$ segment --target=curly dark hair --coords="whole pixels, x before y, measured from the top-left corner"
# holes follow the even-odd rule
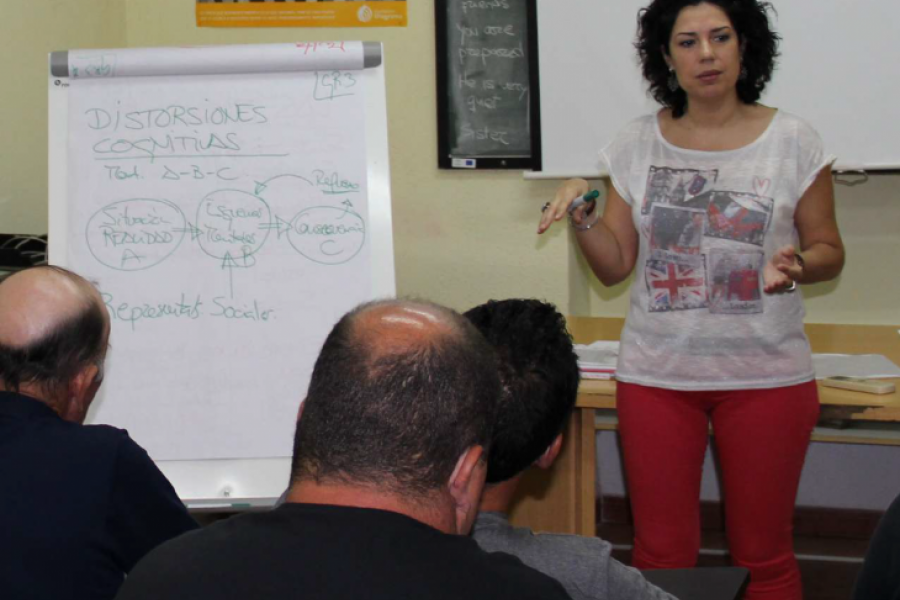
[[[495,483],[505,481],[525,470],[540,457],[563,430],[575,405],[580,377],[572,341],[566,327],[565,319],[552,304],[530,299],[513,299],[500,301],[490,301],[467,311],[465,315],[485,337],[497,354],[503,391],[493,433],[488,465],[487,483]]]
[[[767,10],[775,11],[770,3],[756,0],[653,0],[650,5],[639,12],[637,40],[635,44],[641,62],[643,76],[649,84],[649,92],[658,103],[671,109],[674,119],[683,116],[687,107],[686,93],[680,88],[673,92],[668,87],[669,72],[661,48],[668,54],[670,40],[675,21],[683,8],[706,3],[718,6],[727,14],[736,32],[742,48],[742,65],[747,74],[738,81],[736,88],[739,99],[746,104],[752,104],[759,99],[775,68],[780,38],[770,27]]]

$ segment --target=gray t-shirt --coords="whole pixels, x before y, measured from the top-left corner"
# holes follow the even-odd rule
[[[611,557],[611,544],[599,538],[556,534],[535,534],[529,528],[513,528],[504,514],[497,512],[483,512],[478,515],[471,535],[481,548],[490,552],[503,552],[516,556],[527,565],[559,581],[574,600],[676,600],[674,597],[647,581],[638,570],[628,567]]]

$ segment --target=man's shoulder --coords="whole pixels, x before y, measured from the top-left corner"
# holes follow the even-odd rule
[[[494,580],[495,586],[490,589],[482,585],[478,585],[478,590],[484,598],[495,600],[499,598],[521,599],[542,598],[559,598],[568,599],[569,596],[560,582],[537,569],[524,563],[521,559],[513,555],[499,552],[489,553],[490,561],[489,574],[497,573]]]
[[[73,452],[79,450],[96,454],[105,455],[115,459],[130,458],[136,455],[146,454],[140,446],[130,438],[127,431],[110,425],[82,425],[70,423],[65,423],[65,429],[59,431],[56,437],[60,444],[69,446]]]
[[[20,435],[16,444],[25,452],[29,448],[39,447],[43,449],[42,455],[58,456],[60,465],[75,463],[80,464],[85,461],[99,461],[93,465],[99,470],[104,462],[114,460],[123,445],[127,447],[137,447],[126,431],[109,425],[84,425],[70,422],[57,418],[34,419],[27,429],[27,435]]]
[[[324,530],[332,530],[337,538],[346,536],[341,525],[332,528],[327,516],[318,523],[308,515],[299,514],[294,505],[283,505],[271,511],[246,513],[216,522],[163,543],[145,557],[129,577],[137,581],[146,578],[151,581],[161,579],[168,585],[192,585],[205,577],[204,572],[216,572],[231,565],[240,565],[247,574],[258,576],[262,581],[269,573],[276,574],[283,565],[280,557],[293,562],[293,571],[300,572],[309,566],[307,559],[314,558],[318,541],[323,542],[322,555],[328,554],[324,544],[336,543],[322,536]],[[306,530],[308,525],[308,531],[301,539],[297,534]],[[190,564],[189,570],[180,568],[186,564]]]
[[[227,587],[215,577],[216,573],[234,575],[240,567],[251,573],[256,569],[252,559],[255,551],[260,550],[259,555],[263,555],[265,549],[253,544],[252,528],[246,527],[247,518],[257,515],[239,515],[178,536],[159,545],[143,557],[131,572],[122,589],[121,598],[188,597],[207,590],[213,593],[219,593]]]
[[[492,515],[482,513],[477,518],[472,536],[481,547],[491,552],[500,551],[515,554],[519,551],[531,551],[558,557],[562,560],[571,560],[581,556],[588,556],[593,561],[609,555],[612,546],[600,538],[566,534],[536,533],[527,527],[514,527],[505,520],[497,518]]]
[[[481,546],[476,540],[460,538],[454,568],[453,576],[465,576],[478,584],[470,591],[478,597],[491,598],[569,598],[559,582],[529,565],[513,553],[493,552]],[[459,536],[447,536],[454,539]]]
[[[501,555],[505,553],[515,556],[528,566],[560,582],[577,598],[596,593],[599,583],[605,580],[609,566],[614,561],[611,557],[611,545],[600,538],[561,534],[535,533],[529,528],[511,526],[508,522],[493,515],[480,516],[473,531],[473,538],[484,550]]]
[[[125,584],[123,600],[139,600],[168,594],[171,599],[218,593],[225,588],[277,589],[283,592],[312,586],[333,598],[357,597],[360,593],[371,598],[419,595],[434,598],[468,597],[494,599],[568,598],[559,583],[531,569],[512,556],[485,553],[471,539],[445,534],[401,515],[339,507],[286,505],[267,513],[240,515],[168,542],[153,551],[138,566]],[[346,578],[347,572],[354,573],[353,582]]]
[[[126,443],[136,444],[131,439],[127,431],[111,425],[101,424],[86,424],[88,425],[76,426],[82,436],[111,444]]]

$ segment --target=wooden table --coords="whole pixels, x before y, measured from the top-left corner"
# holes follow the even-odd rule
[[[615,381],[586,380],[582,382],[575,410],[567,430],[566,443],[554,467],[548,471],[533,468],[524,478],[511,514],[513,524],[528,526],[538,531],[596,535],[596,431],[615,429]],[[882,396],[819,386],[821,409],[820,423],[813,435],[814,442],[900,445],[900,392]],[[806,329],[813,351],[819,353],[882,354],[900,365],[900,335],[896,326],[807,324]],[[613,318],[571,317],[567,323],[576,343],[586,344],[596,340],[618,340],[625,320]],[[900,380],[894,381],[900,390]]]

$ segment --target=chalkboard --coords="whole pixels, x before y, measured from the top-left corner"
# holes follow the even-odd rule
[[[439,163],[440,168],[541,169],[539,92],[538,88],[536,0],[435,0],[437,64]]]
[[[111,318],[112,330],[104,384],[88,415],[89,423],[106,423],[127,429],[172,481],[181,498],[193,503],[225,502],[254,503],[277,497],[287,484],[295,419],[322,341],[340,316],[359,302],[394,294],[384,79],[380,45],[352,41],[244,46],[69,51],[51,54],[50,101],[50,260],[96,281]]]

